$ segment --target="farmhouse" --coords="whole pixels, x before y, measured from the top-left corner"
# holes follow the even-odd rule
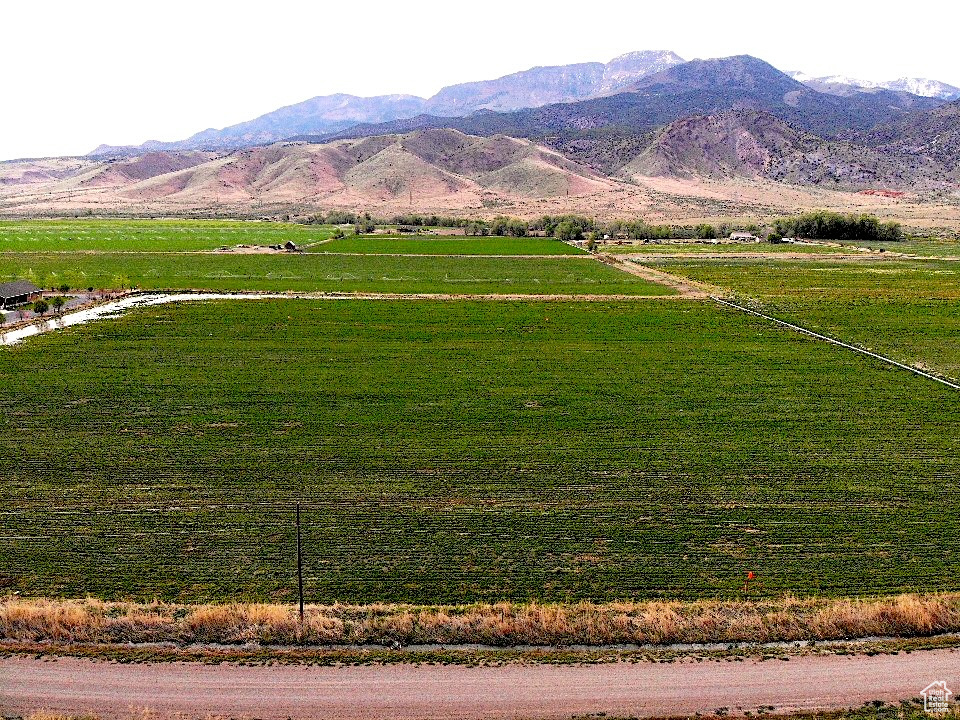
[[[25,304],[38,298],[41,296],[41,290],[32,283],[28,281],[17,281],[0,284],[0,308],[5,309],[10,309]]]
[[[734,232],[730,234],[729,239],[736,242],[757,242],[758,238],[751,233],[747,232]]]

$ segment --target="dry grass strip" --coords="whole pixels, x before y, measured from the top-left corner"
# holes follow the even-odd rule
[[[589,645],[703,643],[759,643],[806,640],[840,640],[875,636],[920,637],[960,631],[960,593],[928,596],[907,595],[878,599],[800,599],[789,597],[767,601],[638,602],[557,604],[531,603],[505,603],[431,607],[396,604],[349,605],[308,605],[302,627],[295,606],[274,604],[181,605],[157,602],[146,604],[84,600],[29,599],[10,596],[0,600],[0,640],[22,642],[101,643],[151,642],[297,645],[302,644],[362,645],[367,643],[526,645]]]

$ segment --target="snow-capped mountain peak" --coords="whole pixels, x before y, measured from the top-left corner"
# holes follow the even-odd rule
[[[794,71],[786,73],[796,80],[811,87],[816,90],[833,94],[847,94],[858,89],[871,90],[882,89],[907,92],[915,95],[950,100],[960,98],[960,88],[933,79],[904,77],[896,80],[882,81],[873,81],[854,78],[844,75],[838,75],[815,77],[801,71]]]

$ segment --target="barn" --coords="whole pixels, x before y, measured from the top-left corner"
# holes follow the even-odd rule
[[[24,280],[19,280],[0,284],[0,308],[7,310],[27,303],[37,299],[41,296],[41,290],[32,283]]]

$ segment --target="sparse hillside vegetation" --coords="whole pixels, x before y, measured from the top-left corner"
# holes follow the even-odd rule
[[[718,178],[736,177],[759,178],[788,183],[854,189],[883,187],[946,188],[945,172],[938,162],[920,154],[909,159],[886,156],[872,149],[850,143],[824,139],[796,129],[769,113],[737,109],[710,116],[697,116],[681,119],[664,128],[640,154],[620,169],[618,173],[622,177],[653,176]]]

